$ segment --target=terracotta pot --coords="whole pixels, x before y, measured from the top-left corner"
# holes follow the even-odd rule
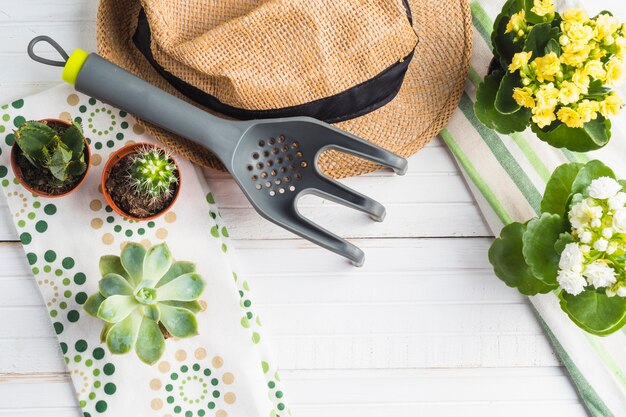
[[[165,148],[157,145],[145,142],[129,144],[119,149],[110,156],[105,165],[102,173],[101,184],[102,192],[107,203],[115,212],[128,219],[138,221],[145,221],[152,220],[160,216],[169,210],[175,203],[180,193],[180,189],[182,180],[181,172],[175,159],[172,158],[178,174],[178,185],[173,198],[169,205],[162,211],[152,216],[140,218],[131,215],[122,210],[113,200],[107,189],[106,184],[112,169],[119,160],[129,155],[136,153],[141,149],[147,147],[153,147],[161,149],[166,152]]]
[[[84,182],[89,172],[91,156],[90,146],[86,138],[83,136],[85,144],[84,153],[85,151],[87,157],[85,161],[86,165],[86,169],[80,182],[73,188],[65,193],[57,194],[52,194],[36,190],[27,183],[23,178],[22,171],[17,162],[18,152],[21,151],[17,143],[14,143],[11,150],[10,160],[12,169],[15,176],[23,187],[33,194],[47,198],[56,198],[68,195],[78,189]],[[73,125],[69,122],[64,120],[52,118],[43,119],[38,121],[42,123],[55,123],[64,125],[68,127]]]

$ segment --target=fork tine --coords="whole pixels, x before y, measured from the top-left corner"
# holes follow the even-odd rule
[[[408,164],[407,160],[383,148],[373,144],[357,136],[330,126],[333,132],[332,139],[330,147],[334,148],[343,152],[363,158],[391,168],[399,175],[404,175],[407,170]]]
[[[287,221],[282,226],[296,234],[322,247],[349,259],[353,265],[359,267],[363,265],[365,256],[363,251],[359,248],[334,234],[324,229],[301,215],[297,210],[294,205],[289,217],[285,219]]]
[[[343,205],[356,209],[370,215],[373,220],[380,222],[384,220],[386,212],[385,207],[377,201],[354,190],[342,184],[323,175],[318,174],[318,179],[321,183],[321,187],[317,188],[313,185],[312,192],[322,197]]]

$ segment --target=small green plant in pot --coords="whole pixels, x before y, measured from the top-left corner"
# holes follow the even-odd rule
[[[155,145],[143,143],[127,145],[113,154],[105,166],[102,179],[102,189],[107,202],[117,213],[134,220],[149,220],[157,217],[169,209],[174,203],[178,195],[180,184],[180,171],[173,157],[164,149]]]
[[[46,119],[41,121],[29,121],[22,124],[15,133],[15,143],[12,150],[11,161],[15,175],[25,188],[37,195],[49,197],[61,196],[74,190],[80,185],[86,176],[89,162],[89,148],[80,126],[77,122],[72,123],[55,119]]]
[[[509,286],[516,288],[523,294],[530,295],[558,292],[561,307],[573,322],[586,331],[596,335],[606,335],[616,332],[626,324],[626,200],[625,181],[616,179],[612,170],[596,159],[585,164],[573,163],[561,165],[555,170],[547,184],[541,204],[542,214],[524,223],[515,222],[505,226],[489,250],[489,259],[497,276]]]
[[[198,300],[205,288],[205,282],[196,272],[194,263],[183,261],[174,262],[168,246],[164,243],[153,246],[148,249],[137,243],[127,243],[122,250],[120,256],[103,256],[100,260],[100,270],[102,277],[99,283],[99,291],[88,298],[84,306],[85,311],[92,316],[102,319],[105,323],[101,335],[101,339],[113,354],[125,354],[134,349],[140,360],[147,364],[154,364],[162,355],[165,349],[165,339],[171,336],[185,338],[198,334],[198,326],[195,314],[201,310]]]
[[[621,82],[626,56],[626,26],[606,10],[591,18],[584,9],[574,8],[557,13],[553,0],[508,0],[494,23],[492,39],[494,57],[487,76],[477,89],[475,109],[476,116],[487,127],[503,134],[521,132],[530,126],[538,138],[555,147],[584,152],[601,148],[607,144],[611,136],[611,123],[609,118],[618,114],[624,105],[622,98],[612,89]]]

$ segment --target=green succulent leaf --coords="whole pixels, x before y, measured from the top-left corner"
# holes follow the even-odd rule
[[[561,53],[561,46],[558,40],[557,40],[553,38],[548,41],[548,42],[545,48],[545,53],[546,55],[552,53],[553,53],[560,57]]]
[[[564,217],[567,211],[567,203],[572,193],[572,186],[579,172],[583,168],[584,164],[575,162],[561,165],[554,170],[546,186],[543,198],[541,202],[541,211],[549,213],[558,214]]]
[[[534,26],[531,30],[526,39],[523,50],[527,52],[532,51],[532,58],[543,56],[547,53],[546,49],[550,41],[557,37],[558,37],[558,28],[552,28],[550,23],[542,23]]]
[[[78,125],[74,124],[68,128],[61,134],[60,138],[62,143],[71,151],[73,160],[77,160],[82,157],[84,148],[84,139],[82,131]]]
[[[143,275],[144,279],[149,280],[154,283],[158,282],[168,271],[172,264],[172,255],[166,243],[163,243],[152,246],[146,253],[143,267]]]
[[[600,160],[594,160],[587,162],[577,175],[572,185],[572,194],[580,194],[584,197],[588,197],[587,189],[593,180],[605,176],[615,179],[615,175],[611,168],[605,165]]]
[[[83,306],[83,308],[90,316],[97,317],[98,310],[101,304],[106,298],[101,294],[97,292],[88,297]]]
[[[60,144],[59,144],[52,155],[49,164],[49,169],[51,174],[60,181],[66,181],[68,174],[67,170],[68,164],[72,157],[72,154],[70,150]]]
[[[493,265],[496,276],[502,280],[507,286],[517,288],[520,293],[527,295],[535,295],[539,293],[547,293],[556,288],[556,284],[549,285],[536,278],[527,264],[524,258],[522,250],[523,246],[522,238],[527,225],[515,222],[508,225],[503,228],[499,237],[494,241],[489,250],[489,261]]]
[[[110,330],[115,324],[113,323],[107,323],[105,322],[100,334],[100,342],[102,343],[106,343],[106,339],[108,334]]]
[[[120,258],[121,262],[129,277],[129,281],[134,288],[141,283],[143,279],[144,265],[144,261],[146,254],[146,250],[142,244],[130,242],[125,245],[121,252]]]
[[[590,99],[603,100],[607,94],[611,92],[611,87],[604,86],[603,82],[597,79],[595,79],[590,82],[587,93],[584,97]]]
[[[119,275],[125,278],[129,283],[129,276],[127,272],[122,265],[121,260],[119,256],[111,255],[105,255],[100,258],[99,263],[99,269],[102,276],[112,273]]]
[[[564,225],[564,221],[562,217],[556,214],[543,213],[540,217],[532,219],[528,224],[522,238],[523,244],[523,252],[524,258],[534,276],[546,284],[551,286],[557,283],[556,279],[558,271],[558,265],[560,257],[554,247],[556,242],[563,231]]]
[[[198,334],[198,330],[197,321],[195,315],[190,311],[182,308],[178,308],[165,305],[160,305],[161,315],[161,322],[170,334],[176,337],[183,338],[190,337]]]
[[[35,165],[42,162],[44,158],[43,150],[54,141],[56,132],[44,123],[36,122],[26,122],[18,129],[15,135],[17,144],[29,161]]]
[[[504,114],[499,112],[495,107],[495,101],[498,90],[503,77],[503,73],[499,71],[495,71],[490,75],[486,76],[484,80],[478,87],[476,94],[476,102],[474,106],[475,114],[482,124],[488,128],[493,129],[503,134],[508,134],[525,130],[529,123],[531,114],[527,108],[520,108],[517,112],[510,114]]]
[[[600,293],[593,291],[584,291],[576,296],[562,292],[559,294],[561,308],[566,312],[573,322],[586,331],[593,334],[601,336],[607,335],[616,331],[626,324],[626,299],[617,296],[613,297],[609,297],[605,294]]]
[[[514,42],[514,33],[505,33],[507,25],[512,15],[520,11],[523,6],[523,0],[509,0],[503,7],[502,11],[496,18],[494,22],[494,28],[491,37],[494,48],[494,56],[502,62],[511,62],[513,55],[517,52],[521,52],[522,44]]]
[[[109,273],[102,278],[99,283],[99,290],[101,294],[105,297],[109,297],[115,295],[133,295],[133,289],[125,278],[120,275],[113,273]]]
[[[157,300],[162,301],[167,301],[171,300],[176,301],[193,301],[200,297],[205,287],[205,283],[201,276],[195,273],[190,273],[182,275],[157,289]]]
[[[169,269],[156,285],[157,288],[165,284],[182,275],[194,272],[196,271],[196,267],[195,263],[186,261],[178,261],[173,263]]]
[[[513,98],[513,89],[522,87],[522,82],[518,72],[510,73],[512,72],[507,72],[504,76],[497,92],[494,104],[496,110],[503,114],[509,114],[517,112],[521,107]]]
[[[113,325],[109,330],[106,336],[106,344],[112,354],[124,354],[129,352],[134,346],[140,324],[142,323],[142,316],[136,312],[129,315],[123,320]]]
[[[564,250],[566,245],[575,241],[574,237],[569,233],[566,232],[559,235],[559,239],[555,242],[554,247],[555,251],[560,255],[563,251]]]
[[[135,348],[137,355],[141,361],[149,365],[156,363],[163,354],[165,350],[165,342],[164,337],[157,323],[149,318],[144,317],[141,323],[137,337]]]
[[[85,162],[81,160],[77,160],[73,161],[69,161],[67,168],[67,173],[72,176],[79,176],[83,174],[86,170],[87,166]]]
[[[163,305],[163,304],[174,307],[183,308],[188,310],[194,313],[198,313],[202,310],[202,306],[197,300],[191,301],[173,301],[169,300],[167,301],[160,301],[158,305]]]
[[[122,321],[132,312],[137,309],[140,305],[133,296],[119,295],[114,295],[105,299],[101,304],[96,316],[107,322],[114,323]]]
[[[154,304],[152,305],[145,305],[143,308],[143,315],[148,318],[158,323],[160,320],[160,311],[158,305]]]
[[[532,131],[536,134],[538,138],[554,147],[561,148],[565,148],[577,152],[586,152],[599,149],[608,143],[611,136],[611,121],[600,116],[595,119],[585,124],[583,128],[571,128],[561,123],[556,124],[556,127],[540,129],[535,123],[531,124]]]

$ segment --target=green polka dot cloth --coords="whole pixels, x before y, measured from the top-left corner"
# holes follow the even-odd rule
[[[60,86],[42,93],[0,107],[0,185],[5,195],[29,264],[42,295],[76,391],[77,399],[85,417],[107,416],[210,417],[282,417],[289,414],[274,363],[271,359],[262,334],[260,321],[254,310],[248,282],[234,271],[233,251],[213,197],[199,169],[177,157],[183,179],[179,198],[170,211],[153,221],[138,222],[127,220],[118,215],[107,205],[99,188],[102,169],[111,153],[127,143],[153,140],[124,112],[77,93],[70,86]],[[100,278],[99,258],[104,255],[118,255],[126,242],[136,242],[148,246],[166,241],[175,259],[195,262],[197,271],[208,284],[199,301],[202,309],[197,315],[199,336],[183,339],[167,338],[165,354],[152,366],[143,364],[132,351],[125,355],[112,355],[99,339],[103,322],[86,314],[82,307],[89,295],[97,291]],[[14,131],[25,121],[45,118],[73,119],[82,123],[92,151],[89,175],[81,187],[70,195],[60,198],[40,198],[26,191],[15,179],[10,164],[10,150],[15,140]]]

